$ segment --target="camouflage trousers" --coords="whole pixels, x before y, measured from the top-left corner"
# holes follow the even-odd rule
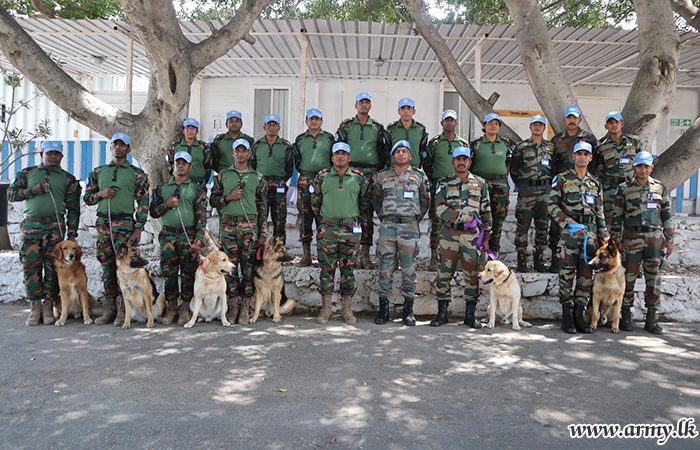
[[[436,188],[437,180],[435,180],[430,182],[430,203],[429,210],[428,214],[431,221],[430,242],[430,247],[432,251],[438,248],[440,237],[440,233],[442,226],[442,221],[436,212],[435,201],[435,192]]]
[[[579,305],[586,306],[591,293],[592,285],[592,270],[585,260],[584,255],[584,242],[585,238],[584,234],[573,236],[569,234],[568,228],[564,228],[562,232],[560,241],[562,245],[559,251],[560,264],[559,275],[560,303],[569,303],[574,302]],[[596,251],[597,232],[588,230],[587,256],[589,260],[593,259]],[[574,278],[576,282],[575,292],[574,290]]]
[[[273,225],[273,235],[281,237],[286,244],[287,201],[286,200],[287,186],[285,181],[276,177],[264,177],[267,184],[267,196],[268,210],[270,214]],[[282,188],[283,192],[278,193],[278,188]],[[247,213],[250,217],[251,212]]]
[[[489,249],[496,254],[500,251],[500,240],[502,232],[502,227],[508,213],[509,201],[509,188],[507,180],[487,180],[490,199],[492,218],[493,222],[489,244]]]
[[[227,297],[232,298],[237,296],[250,297],[253,293],[253,265],[257,248],[257,240],[258,238],[256,224],[255,220],[251,219],[251,225],[245,219],[240,222],[232,221],[223,217],[220,220],[220,238],[224,251],[235,266],[233,274],[226,276],[227,286]]]
[[[462,231],[455,230],[447,226],[443,226],[440,235],[440,244],[439,248],[440,262],[436,291],[436,300],[451,300],[451,289],[450,284],[459,263],[461,265],[465,281],[464,298],[467,303],[476,303],[478,299],[478,270],[480,262],[480,252],[476,247],[479,234],[477,227]]]
[[[313,236],[312,224],[316,221],[316,229],[317,233],[320,223],[320,218],[316,218],[312,209],[312,196],[308,189],[315,177],[300,174],[297,183],[297,198],[298,222],[300,237],[300,242],[305,243],[311,243]]]
[[[374,223],[373,216],[374,218],[374,208],[372,202],[370,202],[370,207],[367,213],[360,212],[360,217],[362,228],[362,233],[360,243],[362,245],[373,245]],[[374,186],[374,180],[377,173],[376,169],[372,168],[368,168],[350,167],[354,170],[361,172],[367,180],[370,186]]]
[[[614,206],[617,190],[619,185],[607,182],[603,183],[603,190],[602,194],[603,200],[604,211],[606,226],[609,230],[611,228],[614,211]]]
[[[165,281],[165,290],[164,295],[167,302],[173,301],[177,302],[180,297],[184,303],[192,300],[195,272],[198,267],[197,255],[192,254],[191,247],[182,231],[176,232],[169,232],[162,230],[158,237],[161,251],[160,258],[161,271]],[[192,230],[188,232],[190,240],[194,240],[195,231]]]
[[[378,295],[389,297],[393,289],[393,270],[398,256],[402,275],[402,290],[404,298],[415,298],[416,280],[415,262],[420,248],[420,234],[417,221],[401,224],[384,221],[379,229],[379,236],[377,248],[380,260],[379,267]]]
[[[56,244],[63,240],[59,233],[56,221],[44,224],[32,221],[25,220],[20,224],[21,240],[19,252],[20,259],[23,269],[23,278],[27,300],[32,301],[41,300],[45,298],[57,299],[59,291],[58,282],[51,252]],[[65,223],[61,223],[61,229],[65,230]]]
[[[543,186],[541,187],[524,187],[518,191],[518,197],[515,214],[517,223],[515,243],[515,247],[519,252],[523,252],[527,250],[528,242],[528,232],[534,217],[535,234],[536,232],[534,247],[536,251],[544,251],[547,245],[547,229],[549,218],[548,208],[550,188],[549,186]]]
[[[115,299],[121,293],[118,286],[116,260],[116,254],[111,242],[110,237],[109,220],[98,216],[96,224],[97,228],[97,247],[96,255],[98,260],[102,266],[102,281],[105,292],[105,296],[110,299]],[[126,243],[134,231],[134,222],[132,218],[128,218],[121,220],[112,220],[112,234],[114,243],[117,248]]]
[[[660,295],[659,288],[661,280],[659,273],[663,261],[662,248],[665,242],[662,229],[643,232],[625,230],[623,236],[623,242],[625,249],[623,259],[626,270],[626,287],[623,305],[632,307],[634,303],[634,288],[640,265],[643,270],[646,285],[645,294],[645,303],[647,307],[658,307],[660,303]]]
[[[320,276],[320,294],[325,295],[332,295],[335,285],[334,280],[336,265],[340,270],[340,295],[355,295],[355,281],[353,268],[360,246],[360,234],[353,233],[353,225],[349,224],[339,225],[323,221],[319,230],[318,239],[320,252],[319,256]]]

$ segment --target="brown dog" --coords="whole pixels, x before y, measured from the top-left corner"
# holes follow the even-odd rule
[[[284,285],[284,281],[282,271],[282,262],[289,261],[293,258],[287,252],[282,239],[278,237],[274,237],[267,241],[261,251],[261,258],[254,263],[253,272],[255,291],[255,306],[254,313],[250,320],[250,323],[255,323],[259,317],[261,309],[264,304],[272,303],[273,313],[273,322],[281,322],[280,305]],[[287,299],[283,306],[283,312],[290,313],[294,306],[294,300]]]
[[[61,309],[60,318],[55,322],[55,326],[64,326],[69,312],[73,313],[76,318],[83,317],[85,325],[94,323],[91,317],[96,300],[87,292],[87,278],[85,266],[81,261],[82,249],[77,243],[69,240],[65,240],[58,243],[52,250],[52,254],[59,284],[60,292]]]
[[[614,241],[610,239],[607,244],[601,246],[596,253],[596,257],[588,263],[595,272],[593,288],[592,305],[587,309],[584,319],[594,330],[599,326],[611,326],[613,333],[619,333],[619,326],[622,303],[626,285],[625,275],[626,271],[622,265],[621,256]]]
[[[131,319],[140,320],[145,316],[147,320],[146,326],[151,329],[154,325],[154,319],[160,316],[165,306],[164,296],[159,295],[154,282],[150,277],[145,268],[147,261],[140,254],[137,248],[130,242],[121,245],[117,253],[117,276],[123,296],[125,313],[123,329],[130,329]]]
[[[184,324],[184,328],[191,328],[199,318],[211,323],[211,319],[220,318],[223,326],[227,327],[231,325],[226,318],[227,308],[227,295],[226,290],[227,286],[225,276],[233,273],[235,267],[223,251],[211,251],[201,263],[195,274],[194,294],[189,306],[192,312],[191,320]]]

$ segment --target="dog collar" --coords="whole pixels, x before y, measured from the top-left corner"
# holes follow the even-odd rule
[[[204,260],[201,260],[199,264],[200,266],[200,268],[203,274],[210,279],[215,279],[219,277],[214,277],[212,276],[204,269],[203,264]]]
[[[505,280],[504,281],[504,282],[508,280],[512,274],[513,272],[512,270],[508,268],[509,273]]]

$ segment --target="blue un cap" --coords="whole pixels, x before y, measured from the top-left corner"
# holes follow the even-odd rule
[[[347,143],[341,142],[337,142],[339,143],[335,143],[332,147],[332,153],[335,153],[339,151],[344,151],[350,154],[350,147]]]
[[[226,119],[234,118],[234,117],[239,119],[242,120],[242,113],[236,110],[233,110],[226,113]]]
[[[399,109],[404,106],[415,107],[415,102],[413,99],[409,98],[402,98],[398,103],[398,107]]]
[[[501,122],[502,124],[501,116],[496,113],[490,113],[485,116],[483,122],[484,124],[489,122],[492,120],[498,120],[500,124]]]
[[[591,154],[592,154],[592,146],[588,142],[582,141],[580,142],[579,142],[574,146],[573,153],[577,153],[576,152],[581,150],[586,151]]]
[[[566,108],[565,112],[564,117],[569,117],[567,116],[572,115],[577,118],[581,116],[581,111],[579,107],[575,105],[571,105]]]
[[[546,125],[546,118],[539,114],[534,116],[530,119],[530,124],[537,123],[541,123],[545,125]]]
[[[177,152],[174,156],[174,161],[178,160],[179,159],[183,159],[187,162],[191,164],[192,160],[192,159],[191,155],[187,152],[183,151],[179,151],[181,152]]]
[[[191,118],[187,118],[183,123],[183,127],[192,126],[199,128],[199,122],[195,119]]]
[[[63,151],[63,146],[61,142],[59,141],[43,141],[42,144],[42,149],[44,152],[55,151],[60,152],[62,155]]]
[[[237,140],[233,142],[232,149],[236,150],[235,149],[240,146],[244,146],[246,149],[250,150],[250,143],[245,139],[237,139]]]
[[[266,124],[270,122],[275,122],[278,124],[280,124],[280,119],[277,115],[273,114],[268,114],[270,115],[266,115],[264,119],[264,124]]]
[[[306,118],[308,119],[314,117],[323,118],[322,112],[320,109],[316,108],[310,108],[312,109],[307,109],[306,114]]]
[[[606,116],[605,122],[607,123],[608,120],[613,119],[614,119],[619,122],[622,122],[622,118],[621,114],[617,111],[610,111]]]
[[[458,116],[456,111],[449,109],[447,110],[446,110],[442,113],[441,120],[445,120],[447,118],[452,118],[456,120],[458,120]]]
[[[634,166],[641,165],[653,166],[653,157],[650,153],[646,151],[642,151],[635,156],[634,161]]]
[[[131,142],[130,137],[124,133],[115,133],[110,141],[113,143],[118,140],[119,140],[123,141],[126,145],[130,146]]]
[[[465,156],[471,159],[471,152],[470,148],[463,146],[459,146],[454,149],[453,154],[453,159],[459,156]]]
[[[355,97],[356,102],[362,101],[360,100],[366,99],[370,101],[371,103],[372,99],[370,94],[366,92],[363,92],[359,94]]]
[[[390,156],[393,156],[394,153],[397,148],[402,147],[406,147],[410,152],[411,148],[409,141],[405,140],[400,140],[402,141],[398,141],[393,147],[391,151]]]

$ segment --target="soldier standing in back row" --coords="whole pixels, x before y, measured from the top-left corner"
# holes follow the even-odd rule
[[[424,125],[418,122],[413,119],[416,111],[415,106],[415,101],[410,98],[404,98],[398,101],[398,112],[401,120],[393,122],[387,126],[387,132],[390,140],[387,146],[392,148],[398,142],[404,140],[409,142],[411,147],[411,166],[415,168],[420,168],[422,160],[426,153],[429,136]]]
[[[234,164],[233,150],[233,143],[239,139],[245,139],[251,146],[255,143],[253,137],[241,132],[243,124],[242,117],[242,112],[233,110],[226,113],[226,125],[229,130],[225,133],[220,134],[215,137],[211,145],[212,167],[216,172],[220,173]]]
[[[183,139],[179,141],[174,141],[169,148],[167,161],[170,166],[171,175],[173,174],[174,158],[176,153],[183,151],[191,155],[192,159],[191,166],[191,170],[189,173],[189,178],[199,185],[204,187],[209,180],[211,174],[212,164],[212,159],[210,147],[206,142],[196,139],[199,127],[199,121],[188,117],[183,123]]]
[[[17,173],[16,178],[8,189],[7,197],[10,202],[25,201],[23,211],[25,218],[20,225],[21,243],[19,254],[23,269],[23,274],[26,296],[32,306],[25,325],[32,326],[38,325],[43,313],[43,323],[48,325],[55,324],[54,301],[59,305],[59,287],[51,253],[55,245],[64,239],[64,233],[67,239],[74,241],[77,237],[80,214],[80,202],[81,187],[75,177],[62,169],[60,165],[63,155],[63,144],[58,141],[43,141],[41,156],[42,162],[37,166],[28,167]]]

